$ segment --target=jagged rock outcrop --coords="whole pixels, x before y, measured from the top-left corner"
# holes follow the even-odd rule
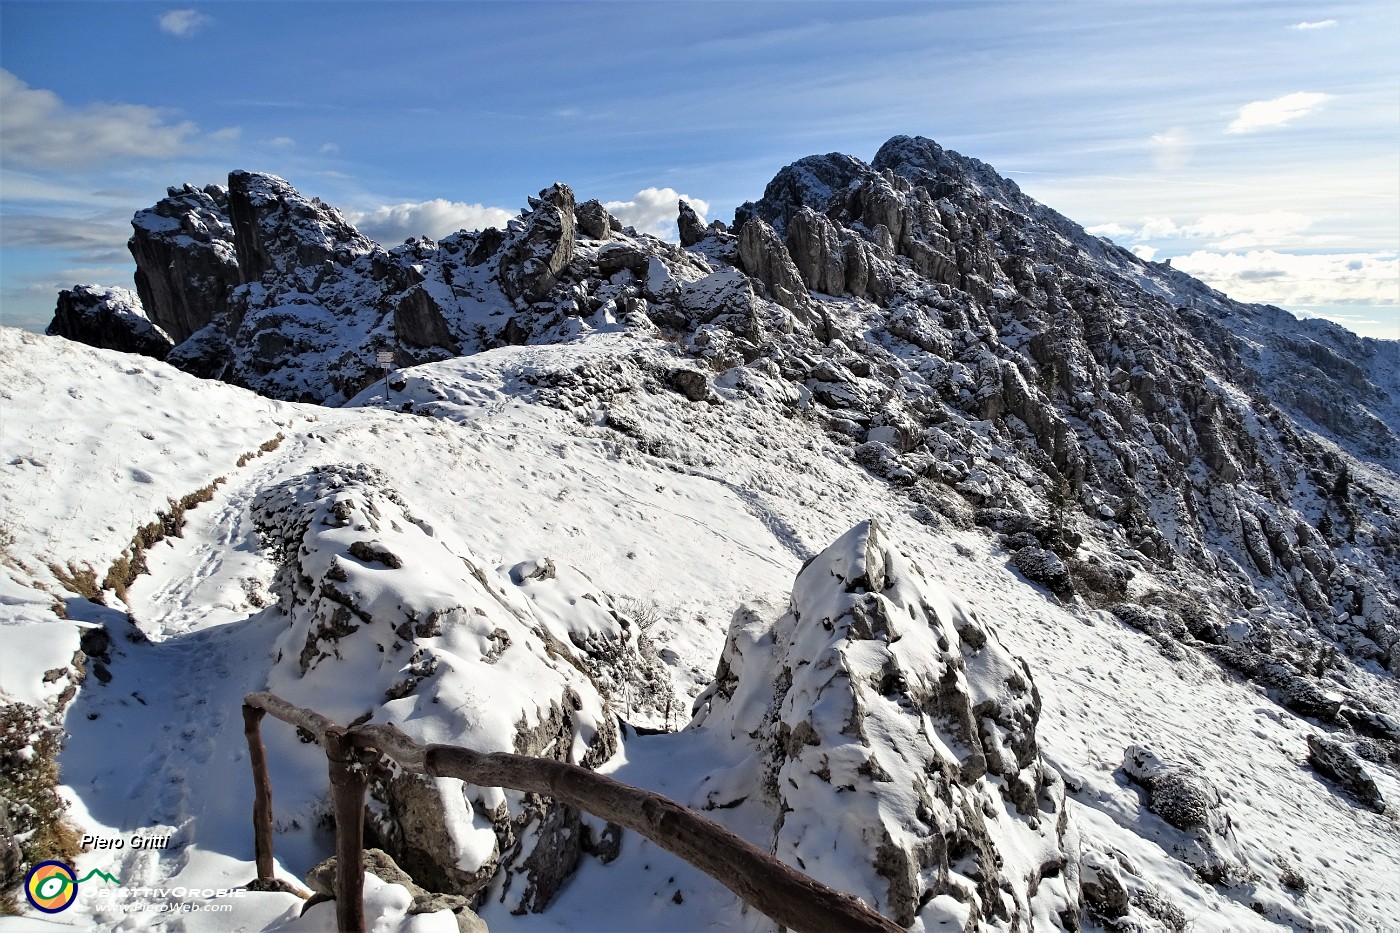
[[[796,579],[788,612],[773,622],[748,607],[736,613],[713,684],[697,701],[697,721],[740,742],[757,742],[764,783],[760,789],[776,815],[773,846],[776,856],[863,899],[902,925],[954,923],[959,929],[1078,929],[1079,898],[1075,834],[1066,816],[1063,781],[1039,756],[1036,738],[1040,701],[1025,664],[1002,648],[994,632],[954,601],[912,560],[887,541],[879,525],[869,520],[852,529],[807,564]]]
[[[739,259],[742,269],[766,288],[774,301],[808,323],[812,322],[812,310],[805,283],[781,239],[772,227],[761,219],[753,218],[746,222],[739,232]]]
[[[147,318],[137,295],[126,289],[93,285],[79,285],[59,293],[54,317],[45,333],[60,336],[96,347],[138,354],[164,359],[174,344],[170,337]]]
[[[499,268],[500,287],[510,299],[531,302],[542,300],[554,287],[560,274],[573,257],[575,242],[575,198],[568,185],[556,184],[540,192],[538,199],[531,199],[531,211],[521,220],[512,222],[512,230],[502,249]]]
[[[252,504],[261,543],[281,564],[274,588],[291,625],[278,642],[269,689],[343,723],[364,721],[364,708],[338,705],[336,683],[375,684],[384,702],[370,711],[373,722],[392,722],[422,742],[447,741],[476,748],[555,758],[594,768],[611,758],[618,746],[617,718],[607,696],[647,691],[659,696],[655,656],[638,647],[641,633],[577,572],[540,560],[503,577],[447,544],[390,489],[386,478],[362,466],[327,466],[267,489]],[[499,789],[465,787],[459,782],[397,773],[378,780],[371,791],[381,803],[369,813],[370,836],[424,888],[481,901],[495,898],[522,912],[543,910],[588,851],[610,859],[616,850],[617,829],[598,826],[571,808],[530,795],[509,798]],[[531,611],[534,600],[571,600],[583,607],[565,620]]]
[[[317,199],[307,199],[281,178],[263,173],[235,171],[229,175],[228,211],[242,282],[259,282],[265,274],[286,275],[301,269],[317,269],[327,262],[347,266],[357,257],[374,251],[375,244],[363,236],[335,209]]]
[[[707,236],[710,231],[706,227],[703,221],[687,201],[680,199],[678,207],[678,217],[677,222],[680,241],[683,247],[694,246]]]
[[[232,226],[229,217],[228,190],[215,184],[199,188],[188,184],[169,188],[167,196],[150,208],[137,212],[132,221],[133,233],[127,244],[136,264],[135,285],[148,318],[179,344],[226,310],[229,293],[241,282]]]

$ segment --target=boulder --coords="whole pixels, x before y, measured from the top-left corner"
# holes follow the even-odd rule
[[[45,332],[52,336],[59,336],[100,348],[140,354],[163,360],[173,346],[171,338],[147,318],[137,295],[126,289],[93,285],[78,285],[60,292],[54,317]]]
[[[580,236],[590,239],[599,240],[610,240],[611,234],[610,215],[601,202],[596,199],[592,199],[579,204],[575,211],[578,232]]]
[[[363,870],[387,883],[401,885],[409,891],[412,902],[406,913],[412,915],[450,911],[455,915],[459,933],[488,933],[488,926],[469,906],[468,899],[462,896],[432,893],[419,885],[397,865],[389,854],[378,848],[367,848],[362,851]],[[316,904],[337,898],[338,856],[332,856],[315,865],[304,877],[305,883],[315,896],[303,907],[303,914]]]
[[[1331,780],[1354,799],[1379,813],[1386,811],[1386,802],[1374,779],[1369,774],[1359,758],[1341,743],[1325,736],[1315,734],[1307,736],[1308,748],[1307,761],[1318,773]]]

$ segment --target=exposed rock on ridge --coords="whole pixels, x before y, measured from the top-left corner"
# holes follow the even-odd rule
[[[1039,756],[1035,733],[1041,705],[1027,667],[1003,648],[993,633],[938,587],[916,563],[889,544],[877,523],[867,521],[852,529],[806,565],[796,580],[788,613],[772,623],[747,608],[736,614],[712,687],[697,700],[699,722],[742,743],[757,740],[766,781],[761,789],[776,815],[774,850],[779,857],[834,886],[858,895],[904,926],[932,930],[950,922],[960,929],[1078,928],[1077,841],[1066,815],[1063,780]]]
[[[174,344],[169,336],[147,318],[137,295],[125,289],[92,285],[81,285],[60,292],[54,318],[46,332],[97,347],[140,354],[163,360]]]

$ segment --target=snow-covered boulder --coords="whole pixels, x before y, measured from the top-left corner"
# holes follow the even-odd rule
[[[100,348],[140,354],[163,360],[173,345],[171,338],[147,317],[138,296],[127,289],[94,285],[78,285],[59,293],[54,317],[45,332],[52,336],[60,336]]]
[[[741,743],[756,742],[765,778],[761,789],[776,814],[773,847],[777,856],[840,890],[852,892],[911,930],[933,930],[948,922],[962,929],[1076,928],[1079,905],[1075,835],[1066,816],[1063,779],[1039,757],[1035,731],[1041,704],[1027,668],[913,559],[892,546],[874,520],[855,526],[807,564],[796,579],[788,612],[771,624],[753,609],[737,612],[712,687],[696,701],[700,724]]]
[[[586,592],[586,578],[539,560],[504,573],[482,566],[472,554],[418,515],[391,489],[385,476],[363,466],[325,466],[262,491],[252,507],[262,543],[282,563],[274,587],[291,624],[279,640],[267,687],[290,702],[317,710],[339,723],[390,722],[421,742],[462,745],[482,752],[505,751],[596,767],[611,758],[618,746],[617,716],[594,681],[613,682],[615,693],[634,683],[637,631],[622,622],[601,594]],[[370,833],[422,886],[436,891],[506,901],[513,910],[542,910],[574,869],[581,852],[616,846],[616,831],[595,825],[571,808],[533,796],[465,786],[459,781],[396,773],[377,781],[372,791],[381,804],[371,811]]]

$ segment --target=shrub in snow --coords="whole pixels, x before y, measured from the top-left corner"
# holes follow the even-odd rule
[[[1231,820],[1215,787],[1207,778],[1194,772],[1185,765],[1163,759],[1150,749],[1134,745],[1125,751],[1122,769],[1128,779],[1147,790],[1147,808],[1184,835],[1184,844],[1167,846],[1172,850],[1179,852],[1204,880],[1214,884],[1230,884],[1242,879],[1244,873],[1231,829]]]
[[[9,703],[0,706],[0,816],[0,897],[9,897],[33,864],[52,859],[72,863],[78,851],[79,838],[66,816],[68,804],[57,792],[59,774],[57,757],[61,749],[62,730],[48,723],[39,708],[23,703]]]
[[[1068,570],[1060,557],[1053,552],[1037,546],[1025,546],[1016,551],[1013,557],[1013,563],[1029,580],[1043,585],[1061,598],[1068,598],[1074,595],[1074,587]]]

